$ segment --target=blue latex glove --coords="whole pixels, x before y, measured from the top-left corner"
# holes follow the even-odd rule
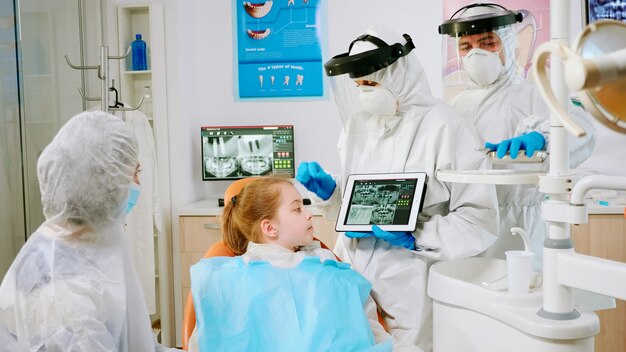
[[[316,162],[302,162],[298,168],[296,178],[306,189],[314,193],[323,200],[328,200],[332,194],[336,187],[336,183],[332,177],[322,169],[322,167]]]
[[[370,231],[371,232],[345,232],[346,237],[353,238],[358,238],[356,239],[364,238],[372,236],[374,236],[374,233]]]
[[[387,241],[393,245],[400,246],[404,247],[410,250],[415,250],[415,239],[410,232],[397,232],[395,231],[391,232],[382,230],[379,226],[373,224],[372,231],[374,232],[346,232],[345,235],[351,238],[363,238],[371,236],[375,236],[380,239]]]
[[[512,159],[516,158],[520,149],[526,151],[526,156],[531,157],[535,151],[544,149],[545,143],[545,138],[539,133],[534,131],[513,138],[504,140],[501,142],[496,144],[490,143],[485,143],[485,147],[491,150],[496,150],[496,154],[499,159],[503,158],[508,150]]]

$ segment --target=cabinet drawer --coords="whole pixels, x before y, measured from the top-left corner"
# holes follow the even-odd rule
[[[181,252],[206,252],[212,244],[222,239],[222,237],[219,225],[219,217],[214,216],[210,217],[194,217],[186,216],[184,217],[180,217],[180,244]]]
[[[220,228],[219,216],[181,216],[179,218],[180,258],[180,265],[181,271],[180,275],[181,281],[182,299],[180,303],[183,308],[190,288],[190,267],[199,261],[210,247],[216,242],[222,239]]]

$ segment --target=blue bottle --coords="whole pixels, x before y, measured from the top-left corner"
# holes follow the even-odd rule
[[[136,34],[136,38],[132,43],[132,71],[143,70],[147,70],[147,62],[146,43],[142,39],[142,34]]]

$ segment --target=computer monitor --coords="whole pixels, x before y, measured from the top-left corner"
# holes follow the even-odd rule
[[[293,125],[275,125],[271,126],[201,126],[202,177],[203,181],[240,179],[245,177],[277,174],[286,174],[293,178],[295,174],[294,141]]]
[[[585,0],[585,16],[586,24],[590,24],[599,20],[611,19],[626,22],[626,1],[598,0]]]

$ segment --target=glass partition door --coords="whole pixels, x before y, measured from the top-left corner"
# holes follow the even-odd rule
[[[36,171],[37,159],[63,124],[72,116],[99,103],[97,102],[86,104],[80,96],[79,88],[88,96],[99,96],[100,84],[95,71],[82,72],[70,68],[65,59],[65,54],[76,65],[99,65],[100,29],[100,1],[70,0],[0,0],[0,97],[2,104],[0,111],[0,280],[3,276],[28,236],[35,231],[44,220]],[[81,17],[85,19],[81,24]]]
[[[22,131],[20,120],[20,100],[18,74],[16,18],[13,1],[1,0],[0,5],[0,147],[0,279],[2,279],[25,240],[25,223],[24,200],[22,181],[23,176],[21,139]]]

